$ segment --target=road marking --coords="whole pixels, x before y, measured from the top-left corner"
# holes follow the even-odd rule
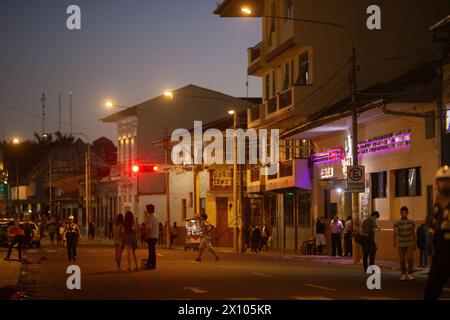
[[[325,287],[317,285],[311,284],[306,284],[306,286],[318,289],[325,290],[333,292],[337,291],[336,290],[336,289]]]
[[[288,298],[298,300],[334,300],[334,299],[321,296],[301,296],[303,297],[297,296],[293,296]]]
[[[181,289],[184,290],[188,290],[194,293],[200,294],[204,293],[208,293],[211,291],[200,289],[202,288],[194,287],[185,287]]]
[[[273,278],[273,276],[261,273],[255,272],[252,273],[252,274],[263,277],[268,278]]]
[[[163,255],[158,253],[157,256],[162,257]]]

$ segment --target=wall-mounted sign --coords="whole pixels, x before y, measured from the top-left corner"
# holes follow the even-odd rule
[[[334,169],[331,167],[326,167],[328,168],[324,168],[320,169],[320,179],[330,179],[334,177]]]
[[[409,148],[411,145],[411,133],[409,129],[408,131],[398,132],[379,137],[376,137],[366,141],[358,144],[358,157],[360,157],[372,154],[383,153],[401,149]]]
[[[446,112],[446,132],[450,132],[450,105],[448,106],[449,108]]]
[[[348,166],[347,177],[347,187],[348,191],[355,192],[365,192],[365,167],[363,166]]]
[[[342,160],[344,156],[344,150],[341,148],[335,148],[337,149],[332,149],[321,152],[313,153],[312,158],[313,164],[316,165],[329,163]]]

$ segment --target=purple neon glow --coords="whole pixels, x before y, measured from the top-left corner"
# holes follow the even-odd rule
[[[332,155],[336,156],[340,155],[339,156],[343,154],[343,150],[340,148],[336,149],[333,149],[322,152],[314,153],[312,157],[314,158],[312,159],[318,159],[328,157],[330,156],[330,153],[335,153]]]
[[[315,162],[312,164],[317,165],[318,165],[330,163],[342,160],[342,158],[338,158],[336,159],[328,160],[319,162]]]
[[[411,136],[411,132],[407,133],[406,133],[394,136],[388,137],[383,138],[366,142],[359,143],[358,146],[359,147],[363,145],[374,143],[386,140],[387,139],[392,139],[399,138],[405,136]]]
[[[406,149],[411,147],[411,145],[409,144],[407,145],[401,146],[393,148],[386,149],[369,152],[361,154],[358,155],[358,158],[360,158],[367,155],[377,154],[384,153],[401,149]]]
[[[376,148],[382,147],[389,146],[394,144],[407,143],[411,142],[411,139],[405,139],[401,141],[393,141],[389,143],[377,145],[362,148],[358,148],[358,152],[364,150]]]

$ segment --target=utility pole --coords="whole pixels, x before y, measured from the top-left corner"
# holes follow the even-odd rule
[[[234,122],[233,126],[234,130],[234,135],[233,140],[234,138],[233,157],[233,199],[234,203],[233,205],[234,213],[233,236],[234,251],[239,252],[238,226],[238,206],[237,173],[238,169],[237,160],[237,138],[236,131],[238,124],[238,119],[237,108],[234,111]]]
[[[41,98],[42,106],[42,137],[44,137],[45,131],[45,104],[46,98],[45,93],[43,93]]]
[[[59,93],[58,110],[58,130],[61,134],[62,129],[61,120],[62,122],[61,114],[62,110],[61,109],[61,93]]]
[[[170,170],[168,170],[165,177],[166,179],[166,209],[167,215],[166,240],[167,248],[171,250],[171,242],[170,231],[171,227],[170,212]],[[165,159],[165,164],[167,165],[169,164],[170,154],[170,144],[168,128],[166,127],[164,130],[164,137]]]
[[[53,210],[52,185],[52,155],[50,151],[49,164],[49,201],[50,213],[50,217],[54,216],[53,215]]]
[[[90,171],[91,161],[90,156],[91,158],[90,151],[90,144],[88,144],[87,149],[85,156],[85,194],[86,216],[86,236],[88,240],[88,234],[90,218],[91,195],[90,184]]]
[[[356,49],[352,47],[351,66],[351,72],[350,79],[351,93],[352,115],[352,166],[358,166],[358,125],[357,121],[358,113],[356,100],[357,96],[357,76],[356,53]],[[353,191],[352,196],[352,214],[356,228],[359,228],[360,224],[359,199],[359,193]],[[361,257],[360,246],[353,239],[353,246],[354,250],[353,257],[353,264],[358,264]]]
[[[70,135],[71,137],[73,132],[72,123],[72,91],[69,91],[69,113],[70,129]]]

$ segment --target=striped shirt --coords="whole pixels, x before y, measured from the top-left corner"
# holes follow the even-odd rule
[[[414,246],[415,223],[412,220],[408,219],[401,219],[395,223],[394,227],[397,232],[397,246],[401,248],[407,247]]]

